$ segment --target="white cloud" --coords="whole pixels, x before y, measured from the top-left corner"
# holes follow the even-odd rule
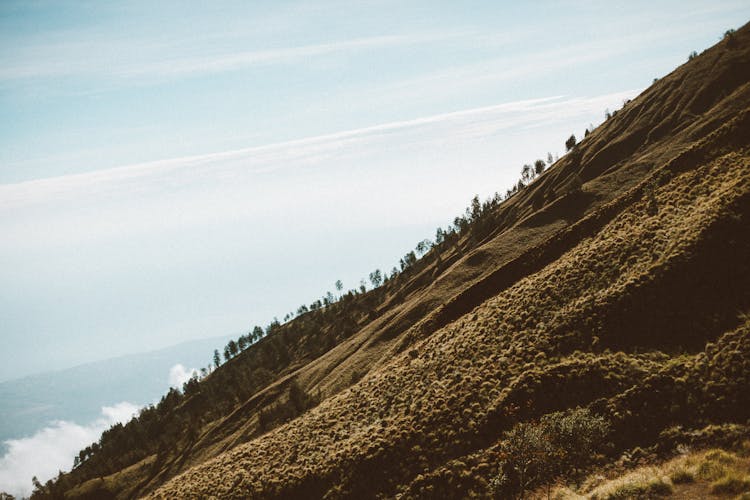
[[[193,375],[197,374],[197,369],[193,368],[187,370],[183,365],[178,363],[171,368],[169,372],[169,386],[181,389],[184,383],[188,381]]]
[[[49,426],[36,432],[33,436],[5,441],[9,451],[0,459],[0,490],[19,497],[30,495],[32,488],[31,479],[34,475],[43,483],[55,476],[61,470],[65,471],[71,467],[74,457],[81,449],[98,440],[102,432],[115,423],[128,421],[138,410],[137,406],[127,402],[122,402],[112,406],[106,406],[101,409],[102,417],[86,426],[67,421],[55,421]]]

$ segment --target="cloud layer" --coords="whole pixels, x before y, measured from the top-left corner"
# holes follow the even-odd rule
[[[187,370],[182,364],[178,363],[171,368],[169,372],[169,383],[170,387],[174,387],[181,390],[184,383],[188,381],[193,375],[197,374],[197,369],[193,368]]]
[[[0,490],[14,495],[18,497],[31,495],[32,487],[31,479],[34,475],[43,483],[55,476],[61,470],[69,470],[72,465],[73,459],[79,450],[98,440],[101,433],[115,423],[128,421],[138,410],[137,406],[127,402],[122,402],[112,406],[104,406],[101,410],[101,417],[86,426],[66,421],[56,421],[29,437],[4,441],[9,450],[0,460]]]
[[[619,106],[623,100],[635,97],[639,90],[628,90],[594,97],[573,97],[555,96],[529,100],[524,100],[389,123],[263,146],[151,162],[91,172],[4,185],[0,185],[0,218],[5,209],[12,211],[15,207],[60,199],[65,200],[84,200],[92,196],[107,198],[113,193],[141,193],[180,189],[193,185],[205,185],[206,181],[227,181],[231,183],[246,178],[250,175],[267,173],[281,169],[302,168],[327,160],[334,163],[355,154],[362,157],[384,148],[390,149],[418,146],[423,147],[450,142],[490,137],[500,132],[523,127],[539,127],[553,123],[568,121],[574,117],[603,111],[606,107]]]

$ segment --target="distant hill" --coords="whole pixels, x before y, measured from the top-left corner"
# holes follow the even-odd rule
[[[169,369],[180,362],[187,369],[205,367],[210,361],[212,351],[227,342],[227,336],[187,342],[154,351],[129,355],[86,364],[63,370],[39,374],[0,383],[0,408],[4,409],[0,423],[0,441],[28,436],[55,420],[65,420],[83,424],[90,422],[99,416],[102,406],[111,405],[124,401],[142,405],[156,402],[169,387]]]
[[[169,393],[155,409],[108,432],[85,452],[82,466],[37,491],[37,497],[116,498],[373,498],[378,497],[423,498],[510,497],[560,478],[573,484],[591,464],[615,464],[623,456],[668,455],[683,446],[732,445],[750,437],[750,200],[750,27],[745,26],[656,82],[592,132],[532,182],[528,181],[508,197],[474,204],[420,260],[407,256],[401,271],[373,291],[346,294],[310,308],[283,325],[274,324],[208,377],[193,383],[184,394]]]

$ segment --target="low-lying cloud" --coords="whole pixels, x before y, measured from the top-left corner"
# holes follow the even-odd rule
[[[101,410],[101,417],[86,426],[67,421],[54,421],[47,427],[38,431],[33,436],[5,441],[8,450],[6,454],[0,458],[0,490],[21,497],[30,495],[32,488],[32,477],[36,476],[42,483],[57,475],[60,470],[64,471],[69,470],[78,451],[99,439],[101,433],[115,423],[128,421],[138,411],[139,407],[129,402],[122,402],[112,406],[104,406]]]
[[[174,387],[178,389],[181,389],[184,383],[188,381],[192,376],[198,373],[196,368],[186,369],[182,364],[178,363],[171,368],[169,372],[169,383],[170,387]]]

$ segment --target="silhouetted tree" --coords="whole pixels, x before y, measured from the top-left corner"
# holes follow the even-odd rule
[[[378,269],[377,269],[369,274],[369,279],[375,289],[381,285],[383,279],[381,271]]]
[[[415,255],[414,251],[411,251],[406,254],[402,260],[402,269],[407,269],[416,263],[417,259],[416,255]]]
[[[215,349],[214,352],[213,358],[214,366],[218,368],[219,367],[221,363],[221,358],[218,349]]]
[[[470,210],[467,215],[470,221],[474,221],[478,220],[481,215],[481,204],[478,195],[475,195],[472,199],[470,205]]]
[[[460,216],[456,216],[454,220],[454,225],[458,230],[461,234],[462,233],[468,228],[469,222],[466,218]]]
[[[539,159],[535,161],[534,166],[534,170],[536,175],[539,175],[544,172],[545,168],[545,163],[543,160]]]
[[[44,494],[44,488],[43,486],[36,476],[32,476],[32,484],[34,487],[34,493]]]
[[[432,243],[430,240],[426,239],[419,242],[416,247],[416,251],[420,256],[425,254],[432,247]]]
[[[343,284],[341,280],[337,280],[335,283],[335,287],[338,292],[341,292],[343,288]]]
[[[723,38],[726,40],[727,47],[730,48],[734,48],[736,45],[735,29],[730,29],[724,32]]]
[[[231,356],[234,357],[238,352],[238,346],[236,341],[231,339],[228,343],[227,347]]]
[[[436,230],[435,239],[435,244],[438,245],[442,244],[445,239],[445,234],[444,230],[440,227],[439,226]]]
[[[193,375],[188,381],[183,384],[183,393],[187,398],[196,394],[200,391],[200,386],[196,375]]]
[[[567,139],[565,143],[566,151],[569,151],[575,147],[576,143],[576,138],[574,134],[570,134],[572,135]]]
[[[523,183],[528,183],[528,182],[531,178],[532,167],[528,164],[524,164],[521,171],[521,179],[525,182]]]

